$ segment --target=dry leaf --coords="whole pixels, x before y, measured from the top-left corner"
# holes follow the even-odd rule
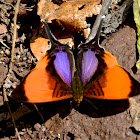
[[[38,4],[38,9],[37,13],[40,17],[42,19],[46,19],[47,18],[49,23],[51,23],[51,20],[54,19],[55,19],[55,17],[54,13],[55,9],[57,9],[59,6],[51,2],[49,1],[51,0],[40,0],[40,2]]]
[[[92,14],[97,15],[99,14],[101,9],[101,5],[96,3],[92,3],[85,5],[76,3],[66,2],[62,4],[61,5],[58,9],[57,8],[55,13],[57,18],[66,29],[74,32],[81,31],[83,29],[88,27],[88,25],[86,21],[87,16],[88,17],[92,17],[94,15]]]
[[[87,16],[88,17],[92,17],[93,15],[97,15],[99,14],[102,7],[103,6],[99,3],[102,1],[98,0],[95,0],[89,3],[85,4],[70,2],[65,2],[60,5],[60,7],[59,7],[52,3],[47,1],[47,2],[42,3],[44,2],[41,0],[38,5],[38,16],[39,14],[41,18],[45,18],[48,23],[51,23],[52,20],[56,20],[57,24],[58,24],[64,28],[69,31],[76,32],[78,32],[89,27],[89,26],[86,21]],[[90,31],[86,30],[84,32],[85,37],[86,35],[87,37]],[[50,9],[50,11],[48,7],[52,7]],[[54,5],[54,9],[52,8]],[[44,9],[46,10],[43,10]]]

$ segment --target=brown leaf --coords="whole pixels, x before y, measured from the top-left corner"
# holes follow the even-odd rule
[[[63,26],[64,27],[68,30],[70,30],[74,32],[81,31],[83,29],[88,27],[88,25],[86,21],[86,17],[92,17],[94,13],[94,15],[96,15],[100,13],[101,5],[99,5],[96,3],[91,3],[86,5],[75,3],[70,2],[66,2],[62,4],[61,5],[58,9],[57,8],[55,13],[57,17],[57,18],[61,23]]]
[[[51,0],[40,0],[40,2],[38,4],[38,9],[37,13],[40,17],[42,19],[46,19],[47,17],[48,22],[51,23],[51,20],[54,19],[55,19],[55,17],[54,13],[55,9],[57,9],[59,6],[51,2],[49,1]]]
[[[53,11],[51,8],[52,8],[54,4],[49,2],[44,3],[43,9],[40,5],[44,2],[39,1],[41,2],[38,5],[38,15],[42,16],[41,17],[41,18],[45,17],[47,22],[51,22],[52,20],[56,20],[57,23],[64,28],[65,28],[70,31],[74,32],[78,32],[89,27],[89,26],[86,21],[87,16],[88,17],[92,17],[94,15],[98,15],[100,13],[101,7],[100,0],[95,0],[91,2],[90,0],[88,2],[88,4],[85,0],[84,3],[86,2],[86,4],[77,3],[71,2],[65,2],[60,5],[60,7],[56,6],[55,8],[55,5]],[[84,34],[85,34],[86,37],[89,32],[87,29]],[[51,7],[49,8],[51,9],[47,8],[47,7]],[[40,10],[41,9],[43,10]],[[41,11],[43,12],[40,12]]]

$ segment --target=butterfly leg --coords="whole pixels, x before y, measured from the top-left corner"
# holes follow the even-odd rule
[[[44,123],[44,118],[40,111],[39,110],[36,104],[34,102],[33,104],[35,108],[42,120]]]
[[[99,111],[99,109],[89,100],[85,98],[83,99],[88,102],[96,111]]]

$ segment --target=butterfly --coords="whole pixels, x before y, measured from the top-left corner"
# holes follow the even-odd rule
[[[118,65],[116,58],[110,53],[103,49],[99,44],[99,36],[103,19],[102,17],[95,37],[89,41],[78,46],[77,51],[74,51],[69,45],[60,43],[54,36],[51,32],[45,20],[41,20],[44,23],[47,34],[51,43],[51,47],[41,59],[37,62],[36,66],[22,81],[12,93],[11,97],[19,101],[25,102],[36,103],[49,102],[61,100],[71,98],[78,104],[85,98],[108,99],[115,100],[126,99],[132,96],[140,94],[139,86],[140,87],[139,82],[134,79],[125,69]],[[103,7],[102,14],[105,13],[105,8]],[[98,16],[102,16],[101,14]]]

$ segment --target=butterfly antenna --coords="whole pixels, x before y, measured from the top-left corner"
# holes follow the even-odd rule
[[[105,17],[105,13],[112,1],[113,0],[104,0],[103,4],[102,5],[101,13],[97,16],[96,20],[93,26],[90,34],[87,40],[86,39],[86,43],[91,42],[89,41],[93,42],[94,39],[95,43],[98,43],[99,46],[99,41],[100,33],[103,21],[103,20]]]
[[[45,30],[50,41],[53,47],[55,44],[60,44],[60,43],[55,37],[51,31],[46,21],[44,20],[46,19],[41,19],[41,21],[44,25],[45,26]]]

